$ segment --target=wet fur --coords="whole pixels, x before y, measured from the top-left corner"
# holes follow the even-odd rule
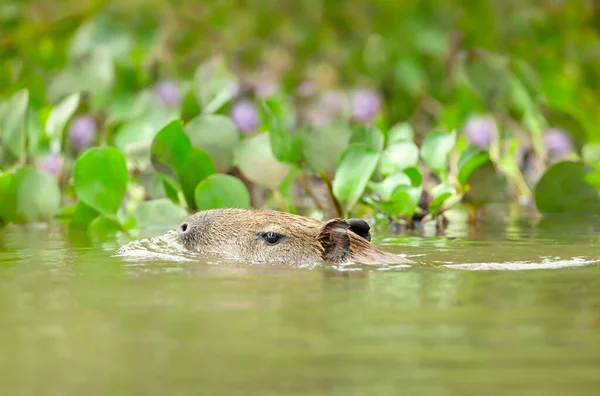
[[[179,239],[186,248],[204,254],[232,259],[240,259],[251,262],[281,262],[293,264],[313,263],[323,261],[342,263],[352,262],[368,264],[383,264],[406,263],[411,261],[385,251],[374,245],[367,240],[350,230],[350,223],[343,219],[335,219],[325,222],[310,218],[282,212],[267,210],[217,209],[199,212],[189,217],[182,223],[187,225],[186,232],[180,234]],[[281,243],[271,246],[261,239],[260,233],[272,232],[285,236]]]

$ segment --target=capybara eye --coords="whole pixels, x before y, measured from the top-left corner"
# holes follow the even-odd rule
[[[279,243],[280,243],[283,238],[283,236],[279,234],[272,232],[269,232],[265,233],[261,233],[260,235],[263,240],[269,245],[275,245]]]

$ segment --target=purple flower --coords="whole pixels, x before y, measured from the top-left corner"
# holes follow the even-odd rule
[[[549,153],[558,156],[563,156],[569,153],[572,149],[572,144],[571,140],[569,136],[565,131],[559,129],[553,128],[549,128],[546,132],[544,136],[544,142],[547,148]]]
[[[91,115],[87,114],[73,118],[69,126],[69,137],[73,146],[78,149],[83,149],[92,146],[96,136],[97,126],[95,119]]]
[[[361,122],[368,122],[374,119],[379,111],[381,106],[381,102],[379,96],[375,91],[363,89],[355,91],[352,97],[352,116],[354,120]]]
[[[255,106],[251,101],[247,100],[241,100],[236,103],[232,107],[230,115],[232,119],[239,129],[247,133],[254,132],[258,127],[259,121],[259,117],[258,112]]]
[[[479,116],[470,118],[464,126],[463,130],[470,144],[475,146],[488,148],[497,135],[497,126],[493,119],[481,116]]]
[[[179,86],[175,81],[169,80],[161,80],[155,87],[155,91],[158,96],[165,106],[170,107],[178,107],[181,102],[181,90]]]
[[[49,154],[37,159],[36,163],[36,167],[49,173],[58,178],[62,170],[64,160],[62,155],[57,153],[58,154]]]

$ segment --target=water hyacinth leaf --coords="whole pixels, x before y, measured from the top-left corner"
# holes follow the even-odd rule
[[[592,169],[580,162],[568,161],[562,161],[555,164],[548,169],[536,185],[534,190],[536,207],[541,213],[546,214],[583,213],[593,213],[600,211],[600,198],[596,189],[586,182],[585,177]]]
[[[352,143],[341,155],[333,184],[333,192],[336,198],[342,205],[347,213],[356,203],[362,194],[376,167],[380,157],[380,154],[372,148],[362,143]]]
[[[450,185],[445,183],[441,183],[432,189],[431,194],[433,199],[429,205],[428,212],[433,216],[438,216],[441,212],[443,204],[451,197],[456,194],[456,189]]]
[[[27,125],[26,122],[28,112],[29,94],[28,90],[21,90],[14,94],[7,102],[3,104],[0,121],[0,138],[3,147],[9,154],[18,159],[22,159],[25,152],[25,133]]]
[[[303,146],[303,155],[310,167],[316,171],[322,171],[328,173],[333,173],[337,165],[340,156],[349,143],[352,132],[349,126],[345,124],[330,124],[330,125],[309,129],[305,131],[305,143]]]
[[[448,160],[449,155],[456,143],[456,131],[452,131],[451,133],[433,132],[428,134],[423,141],[421,148],[421,156],[427,165],[436,175],[442,179],[445,179],[446,171],[447,173]]]
[[[402,172],[398,172],[387,177],[382,181],[377,183],[373,182],[369,182],[368,186],[372,190],[380,197],[383,202],[389,200],[392,194],[397,187],[401,185],[407,186],[411,186],[412,182],[409,176]]]
[[[79,201],[75,206],[69,227],[73,230],[86,230],[90,223],[96,218],[100,215],[100,213],[88,205],[81,201]]]
[[[477,207],[493,202],[501,202],[510,198],[510,190],[505,176],[499,172],[494,163],[488,159],[472,171],[470,176],[466,179],[465,183],[469,185],[468,192],[465,194],[464,201],[469,203]]]
[[[42,136],[42,127],[37,111],[30,107],[28,112],[26,141],[27,147],[27,152],[30,157],[33,157],[37,155],[39,146]]]
[[[9,214],[5,214],[3,208],[7,208],[8,202],[4,203],[4,199],[6,198],[8,189],[11,183],[13,177],[13,173],[8,173],[0,174],[0,227],[4,226],[10,222],[8,215]]]
[[[487,162],[490,158],[489,152],[485,149],[480,147],[474,146],[470,146],[462,152],[458,162],[458,168],[459,172],[458,176],[458,180],[461,185],[465,186],[472,172],[480,166]]]
[[[75,165],[73,174],[75,190],[81,201],[102,214],[110,216],[114,216],[123,201],[128,181],[128,173],[125,158],[121,152],[117,149],[112,147],[96,147],[88,150],[80,156]]]
[[[178,174],[189,157],[192,148],[190,140],[184,132],[181,121],[172,121],[159,131],[152,141],[151,150],[151,161],[154,168],[160,172],[173,176]]]
[[[100,215],[91,221],[87,229],[89,236],[94,239],[97,238],[105,238],[106,236],[113,235],[121,230],[121,226],[119,222],[113,216]]]
[[[587,183],[595,188],[600,192],[600,170],[595,170],[585,175],[584,179]]]
[[[418,205],[422,192],[422,187],[420,186],[416,187],[411,185],[398,185],[394,190],[390,197],[385,201],[379,203],[388,215],[392,216],[405,217],[410,219],[414,214]]]
[[[388,135],[388,144],[400,142],[412,142],[414,137],[414,131],[411,125],[408,123],[401,122],[396,124],[389,130]]]
[[[357,126],[353,129],[353,133],[351,139],[351,143],[362,143],[372,148],[379,153],[383,149],[384,145],[385,138],[383,134],[380,129],[372,125],[368,124],[364,124]]]
[[[166,196],[175,204],[180,204],[179,193],[177,192],[181,191],[181,187],[178,181],[171,177],[163,174],[158,174],[158,176],[161,180],[164,190]]]
[[[222,115],[201,115],[190,120],[184,127],[184,131],[189,138],[192,146],[202,149],[211,157],[218,172],[226,172],[231,168],[233,160],[233,152],[240,139],[240,134],[237,128],[230,118]]]
[[[50,112],[46,121],[45,128],[46,133],[51,140],[52,141],[57,143],[59,147],[67,124],[79,106],[81,94],[79,93],[75,93],[68,96],[55,106]]]
[[[56,181],[50,174],[29,166],[17,170],[11,179],[9,184],[4,191],[2,203],[2,208],[0,208],[0,217],[7,221],[13,222],[19,224],[42,222],[49,222],[60,207],[61,194],[60,189]]]
[[[274,100],[270,99],[264,103],[264,109],[267,116],[269,127],[269,132],[271,148],[274,156],[278,161],[294,164],[301,160],[302,152],[302,135],[296,131],[289,128],[285,125],[285,119],[283,110],[280,104]]]
[[[416,166],[414,167],[407,168],[403,170],[403,173],[409,177],[413,186],[417,187],[422,185],[423,177],[420,170]]]
[[[180,180],[183,193],[189,208],[195,209],[194,192],[195,189],[198,184],[207,177],[215,173],[215,167],[213,162],[209,155],[201,149],[194,147],[192,147],[189,155],[179,172],[179,180]]]
[[[277,161],[273,155],[271,150],[269,134],[260,134],[249,138],[242,140],[235,152],[235,156],[241,173],[248,179],[253,182],[271,190],[276,190],[281,182],[286,178],[291,169],[290,165]]]
[[[196,206],[198,210],[203,210],[221,208],[244,208],[249,209],[251,206],[251,198],[247,188],[243,182],[237,178],[232,176],[220,174],[215,174],[208,177],[197,185],[194,193]]]
[[[406,141],[402,142],[391,143],[382,153],[380,164],[379,163],[380,172],[385,176],[398,172],[410,167],[414,167],[417,163],[419,158],[419,150],[415,143],[411,141]]]
[[[148,201],[141,203],[136,210],[136,216],[139,222],[140,226],[144,227],[153,226],[171,226],[180,223],[188,214],[186,210],[182,207],[173,203],[171,200],[165,198]]]

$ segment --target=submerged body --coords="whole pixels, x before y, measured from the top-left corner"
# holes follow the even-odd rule
[[[410,263],[411,261],[388,252],[370,243],[369,225],[361,219],[335,219],[325,222],[302,216],[282,212],[266,210],[226,209],[215,209],[199,212],[189,217],[177,228],[178,238],[185,248],[200,253],[219,257],[259,263],[278,262],[293,264],[309,264],[321,261],[341,263],[386,264]]]

